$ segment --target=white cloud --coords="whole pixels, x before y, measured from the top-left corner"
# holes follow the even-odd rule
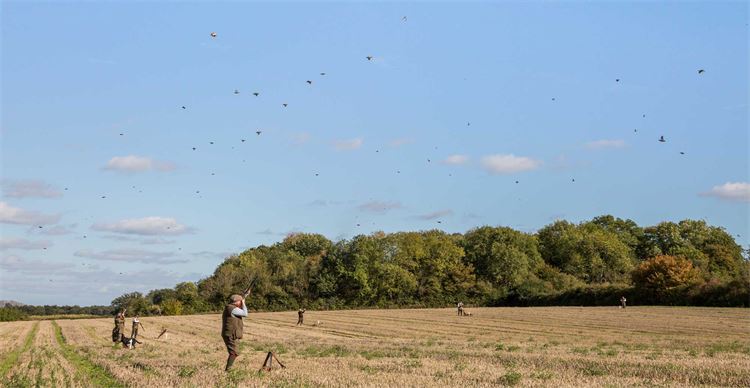
[[[133,155],[129,155],[127,156],[117,156],[110,159],[104,168],[106,170],[132,173],[136,172],[155,171],[161,171],[163,172],[175,170],[174,164],[167,162],[157,161],[151,158]]]
[[[354,202],[352,201],[330,200],[317,199],[307,204],[309,206],[317,206],[321,207],[330,206],[336,206],[350,204]]]
[[[467,163],[469,159],[469,157],[465,155],[455,154],[447,157],[443,162],[444,164],[455,165],[461,165]]]
[[[618,148],[622,148],[626,146],[625,140],[615,139],[610,140],[608,139],[604,139],[602,140],[598,140],[589,142],[584,144],[585,148],[594,150],[595,149]]]
[[[124,271],[120,269],[100,268],[96,265],[78,266],[78,270],[74,265],[53,263],[36,261],[37,262],[27,262],[21,265],[25,270],[16,276],[5,276],[0,284],[0,292],[8,298],[34,304],[59,304],[62,299],[66,304],[91,305],[108,305],[112,299],[127,292],[139,291],[145,294],[151,289],[170,288],[182,281],[194,281],[206,275],[195,273],[182,274],[171,271],[181,266],[170,266],[168,271],[157,266],[136,270]],[[6,268],[1,258],[0,268]],[[55,271],[50,273],[50,268]]]
[[[192,255],[197,258],[202,259],[214,259],[220,261],[222,261],[227,258],[233,255],[233,252],[223,251],[202,251],[198,252],[193,252]]]
[[[399,147],[408,144],[413,143],[413,140],[408,138],[398,138],[389,142],[390,147]]]
[[[111,240],[129,242],[133,242],[138,243],[144,245],[153,245],[168,244],[172,244],[176,242],[176,240],[169,240],[158,237],[143,238],[133,237],[125,235],[103,235],[102,238]]]
[[[33,241],[22,238],[8,238],[2,237],[0,240],[0,250],[16,249],[31,250],[36,250],[46,248],[52,245],[51,241],[45,240],[41,240]]]
[[[30,225],[45,225],[54,224],[58,222],[60,218],[59,214],[52,215],[48,215],[33,211],[29,211],[18,208],[12,207],[8,203],[0,201],[0,223]]]
[[[173,259],[174,254],[170,252],[161,252],[133,249],[115,249],[96,252],[87,249],[74,252],[75,256],[98,260],[124,262],[137,262],[153,264],[162,264],[185,263],[189,261],[185,259]]]
[[[334,142],[334,146],[336,150],[340,151],[353,150],[360,148],[364,141],[360,138],[354,138],[356,139],[344,140],[339,140]]]
[[[448,209],[444,210],[441,210],[429,213],[416,216],[416,218],[423,220],[433,220],[438,219],[444,217],[453,215],[454,213],[452,210]]]
[[[701,193],[702,196],[710,196],[729,201],[746,202],[750,202],[750,183],[746,182],[728,182],[722,185],[715,186],[708,192]]]
[[[98,223],[91,226],[92,230],[111,232],[125,234],[144,235],[148,236],[161,235],[179,235],[189,233],[193,231],[190,227],[180,224],[173,218],[160,217],[156,216],[134,219],[128,219],[122,220],[112,223]]]
[[[15,255],[5,255],[0,257],[0,268],[4,269],[2,271],[27,273],[44,274],[54,273],[55,271],[74,267],[69,263],[56,263],[44,261],[26,259]],[[10,279],[6,278],[3,281],[3,283]]]
[[[38,180],[5,180],[2,185],[3,189],[3,196],[10,198],[56,198],[62,196],[62,192],[56,189],[49,184]]]
[[[73,229],[78,225],[76,224],[72,224],[68,225],[57,225],[47,228],[35,230],[44,235],[64,235],[73,233]]]
[[[533,170],[539,167],[543,162],[527,157],[518,157],[512,154],[497,154],[483,157],[481,163],[484,168],[491,173],[496,174],[509,174],[526,171]]]
[[[368,212],[379,214],[383,214],[391,210],[402,208],[401,203],[396,201],[387,202],[379,201],[371,201],[362,204],[358,206],[359,211]]]

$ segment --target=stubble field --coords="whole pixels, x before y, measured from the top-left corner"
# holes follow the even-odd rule
[[[149,386],[153,387],[226,386],[513,386],[750,386],[750,313],[749,309],[636,307],[626,309],[602,308],[551,307],[547,308],[471,308],[472,317],[458,317],[453,309],[373,310],[306,312],[304,326],[296,327],[296,312],[252,313],[245,323],[245,337],[241,342],[241,355],[230,374],[223,371],[226,354],[220,335],[220,315],[207,315],[140,318],[145,327],[138,338],[144,343],[131,351],[111,344],[112,319],[91,319],[0,323],[0,369],[3,386]],[[273,350],[288,368],[266,372],[258,372],[267,352]],[[155,339],[164,327],[169,336]]]

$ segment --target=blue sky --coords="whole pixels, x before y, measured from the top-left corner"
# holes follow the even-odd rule
[[[725,228],[747,246],[750,191],[748,172],[748,10],[747,2],[595,3],[313,3],[50,3],[2,2],[2,196],[0,200],[0,298],[36,304],[106,304],[125,291],[146,291],[208,276],[227,253],[278,241],[292,231],[319,232],[335,240],[369,232],[439,229],[457,233],[489,223],[531,232],[561,217],[578,223],[604,213],[632,219],[645,227],[665,220],[700,219]]]

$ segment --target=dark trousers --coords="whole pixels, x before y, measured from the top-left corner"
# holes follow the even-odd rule
[[[226,336],[222,336],[223,339],[228,352],[230,356],[235,356],[235,357],[239,355],[238,351],[237,340],[231,337]]]

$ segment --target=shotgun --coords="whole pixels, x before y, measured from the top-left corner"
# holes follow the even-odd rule
[[[243,298],[247,298],[250,294],[252,289],[255,285],[257,282],[257,277],[252,277],[252,278],[249,283],[250,283],[243,293]]]

